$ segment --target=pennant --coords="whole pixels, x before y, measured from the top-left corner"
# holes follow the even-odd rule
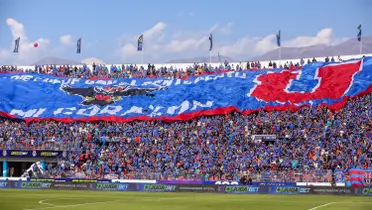
[[[359,42],[361,41],[362,37],[362,28],[361,24],[360,24],[357,29],[359,30],[358,35],[357,33],[357,38]]]
[[[279,30],[277,35],[276,36],[277,42],[277,46],[280,47],[281,45],[281,30]]]
[[[213,47],[213,37],[211,33],[209,37],[210,45],[209,51],[212,51]]]
[[[81,38],[77,40],[77,48],[76,52],[77,54],[81,54],[81,50],[82,38]]]
[[[12,52],[17,53],[19,52],[20,38],[20,37],[15,40],[14,51]]]
[[[142,51],[143,49],[143,33],[138,39],[138,46],[137,51]]]

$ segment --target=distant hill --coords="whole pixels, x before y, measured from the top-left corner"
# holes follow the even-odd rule
[[[208,63],[210,62],[210,58],[208,57],[196,57],[198,58],[184,59],[176,59],[168,61],[167,63]],[[219,56],[213,56],[212,55],[211,60],[213,63],[224,62],[226,59],[229,62],[236,62],[232,58],[220,55],[221,62],[218,57]]]
[[[281,59],[290,59],[312,57],[322,57],[329,56],[348,55],[359,54],[359,42],[355,39],[350,39],[346,41],[334,46],[321,45],[317,45],[305,47],[282,47],[281,52]],[[278,49],[274,50],[254,58],[251,60],[258,60],[262,61],[267,60],[278,60]],[[365,54],[372,53],[372,37],[366,37],[362,39],[363,48],[362,52]]]
[[[47,57],[42,59],[37,62],[36,62],[31,65],[45,65],[49,64],[62,65],[78,65],[83,63],[75,61],[64,59],[53,57]]]

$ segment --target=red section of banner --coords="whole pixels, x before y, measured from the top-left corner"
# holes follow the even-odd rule
[[[295,80],[299,73],[287,71],[263,75],[261,75],[256,79],[261,82],[250,95],[267,102],[272,101],[286,102],[289,101],[292,103],[298,103],[311,100],[326,98],[333,99],[341,98],[352,83],[353,75],[359,71],[361,67],[361,61],[358,62],[348,63],[340,65],[331,65],[322,67],[318,69],[319,86],[315,90],[314,92],[299,93],[299,92],[294,93],[286,92],[286,88],[291,80]]]

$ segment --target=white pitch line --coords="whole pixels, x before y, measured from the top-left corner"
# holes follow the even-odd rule
[[[319,208],[325,207],[333,204],[337,202],[331,202],[329,203],[328,203],[314,207],[308,210],[315,210]]]
[[[44,202],[48,200],[41,200],[40,199],[39,204],[53,206],[57,206],[57,205]]]
[[[52,209],[59,208],[72,207],[83,206],[96,204],[107,203],[111,202],[115,202],[115,200],[113,201],[108,201],[100,202],[84,203],[80,204],[66,205],[55,206],[47,207],[40,208],[28,209],[22,209],[25,210],[39,210]]]

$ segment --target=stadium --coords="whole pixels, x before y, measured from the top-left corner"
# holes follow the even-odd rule
[[[13,58],[0,48],[0,115],[0,210],[93,210],[97,209],[208,210],[282,209],[309,210],[372,210],[372,55],[367,41],[363,44],[362,25],[356,24],[355,50],[359,53],[321,56],[314,55],[307,57],[299,55],[299,51],[306,51],[315,47],[302,48],[282,47],[291,43],[282,39],[282,29],[272,36],[274,59],[231,61],[218,52],[228,52],[226,47],[220,47],[217,38],[228,30],[210,30],[201,40],[209,57],[199,62],[144,63],[143,50],[152,47],[162,53],[161,49],[146,43],[156,41],[150,36],[158,33],[150,30],[135,37],[135,53],[139,54],[140,63],[60,63],[52,62],[30,65],[24,55],[35,56],[49,43],[43,39],[33,42],[23,34],[22,27],[9,17],[6,21],[13,33],[11,52],[18,56]],[[87,38],[80,36],[72,43],[77,55],[81,55],[88,46],[83,44]],[[298,57],[288,56],[287,51],[296,51]],[[71,47],[66,35],[62,41]],[[177,49],[184,46],[178,42]]]

